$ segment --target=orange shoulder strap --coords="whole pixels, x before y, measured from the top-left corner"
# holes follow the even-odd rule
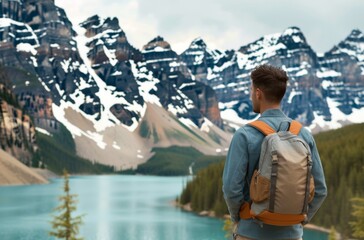
[[[248,124],[249,125],[255,128],[261,132],[265,135],[267,135],[277,132],[267,124],[264,122],[259,120],[255,120],[257,121],[254,121]]]
[[[297,121],[293,120],[290,125],[289,131],[293,134],[298,135],[302,127],[302,125]]]

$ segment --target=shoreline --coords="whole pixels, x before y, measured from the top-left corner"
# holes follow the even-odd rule
[[[31,172],[44,179],[46,181],[42,182],[14,182],[0,183],[0,187],[8,187],[25,186],[40,185],[45,184],[49,184],[51,181],[51,179],[57,178],[61,177],[48,169],[44,169],[38,168],[28,167],[28,168]],[[15,170],[13,173],[14,176],[22,177],[22,176],[21,172]]]
[[[220,217],[216,217],[214,211],[202,211],[198,213],[193,211],[190,205],[190,203],[185,204],[181,204],[179,203],[175,200],[174,200],[170,203],[174,206],[183,210],[187,212],[193,213],[197,215],[202,217],[206,217],[222,219],[230,219],[230,216],[226,214],[222,218]],[[319,226],[309,223],[304,226],[304,229],[306,229],[321,232],[329,234],[330,233],[330,229],[329,229]]]

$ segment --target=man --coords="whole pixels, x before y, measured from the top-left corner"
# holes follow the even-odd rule
[[[255,220],[251,218],[247,219],[240,219],[239,212],[243,203],[250,202],[249,186],[254,172],[258,165],[261,147],[264,135],[256,129],[246,124],[235,133],[231,142],[225,165],[223,175],[223,189],[224,195],[230,214],[231,218],[235,225],[234,239],[243,240],[248,240],[253,239],[257,240],[292,239],[301,239],[303,234],[303,224],[310,221],[323,202],[327,194],[327,190],[322,166],[315,142],[310,132],[306,129],[302,128],[298,136],[306,141],[309,145],[311,151],[313,164],[312,167],[312,173],[315,183],[315,193],[314,198],[308,206],[307,221],[304,223],[291,226],[276,226],[259,223]],[[285,93],[288,79],[286,73],[282,69],[267,65],[261,65],[252,71],[251,76],[252,83],[251,92],[251,97],[254,113],[261,113],[259,120],[263,121],[277,131],[280,127],[281,123],[288,125],[287,120],[291,121],[280,109],[280,103]]]

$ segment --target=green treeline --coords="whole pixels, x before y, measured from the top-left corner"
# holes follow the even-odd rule
[[[58,174],[62,174],[64,169],[71,173],[93,173],[97,174],[106,173],[111,173],[115,171],[113,167],[91,162],[76,155],[76,149],[75,144],[70,132],[61,124],[60,128],[58,133],[54,133],[52,137],[38,132],[36,134],[37,144],[39,148],[33,156],[32,163],[34,167],[40,166],[44,166],[48,169]]]
[[[364,124],[357,124],[344,127],[338,130],[321,133],[315,136],[316,143],[318,148],[324,169],[328,190],[328,196],[325,202],[314,219],[314,223],[327,227],[334,226],[336,230],[345,236],[349,236],[351,230],[349,222],[353,220],[351,216],[353,212],[351,199],[354,197],[364,197]]]
[[[223,156],[209,156],[205,155],[192,147],[186,147],[173,146],[166,148],[153,148],[154,155],[146,162],[138,166],[136,170],[130,171],[125,171],[130,173],[139,174],[159,175],[164,176],[182,176],[189,175],[190,166],[194,173],[201,169],[205,168],[212,163],[219,162],[226,158]]]
[[[223,215],[228,213],[228,211],[223,197],[222,188],[222,173],[224,165],[224,160],[219,163],[212,164],[208,167],[199,171],[192,181],[188,182],[181,195],[179,200],[181,204],[191,203],[191,207],[193,211],[198,212],[205,210],[211,210],[215,212],[216,216],[222,217]]]
[[[322,226],[329,228],[332,226],[344,236],[350,236],[351,230],[349,222],[353,221],[352,213],[353,213],[351,198],[356,197],[364,197],[364,124],[355,124],[336,130],[326,132],[315,135],[316,142],[324,169],[328,190],[328,197],[321,208],[313,219],[313,223]],[[226,206],[222,207],[225,203],[222,197],[222,183],[221,179],[224,163],[223,163],[213,165],[206,169],[200,171],[191,182],[188,183],[180,197],[181,204],[191,203],[191,208],[197,212],[204,210],[215,210],[218,217],[228,213]]]

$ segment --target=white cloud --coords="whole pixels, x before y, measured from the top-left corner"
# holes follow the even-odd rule
[[[67,15],[74,25],[78,24],[90,17],[96,14],[103,18],[112,17],[110,18],[117,17],[121,27],[125,32],[128,39],[131,44],[139,49],[156,35],[158,22],[154,15],[150,14],[140,16],[139,4],[140,4],[138,0],[108,1],[108,2],[97,0],[79,0],[75,1],[71,0],[56,0],[56,5],[65,9]]]
[[[311,0],[303,1],[279,0],[275,1],[261,0],[224,0],[173,0],[110,0],[106,2],[99,0],[56,0],[56,4],[65,9],[74,24],[78,23],[95,14],[105,17],[117,17],[131,44],[139,48],[158,35],[164,37],[178,53],[183,51],[193,39],[200,36],[205,39],[209,46],[218,48],[222,50],[229,49],[237,49],[241,46],[257,39],[261,36],[282,31],[288,27],[293,26],[300,27],[313,49],[320,52],[326,51],[346,37],[355,27],[364,31],[364,16],[361,12],[364,6],[364,2],[360,0],[325,0],[317,1]]]

